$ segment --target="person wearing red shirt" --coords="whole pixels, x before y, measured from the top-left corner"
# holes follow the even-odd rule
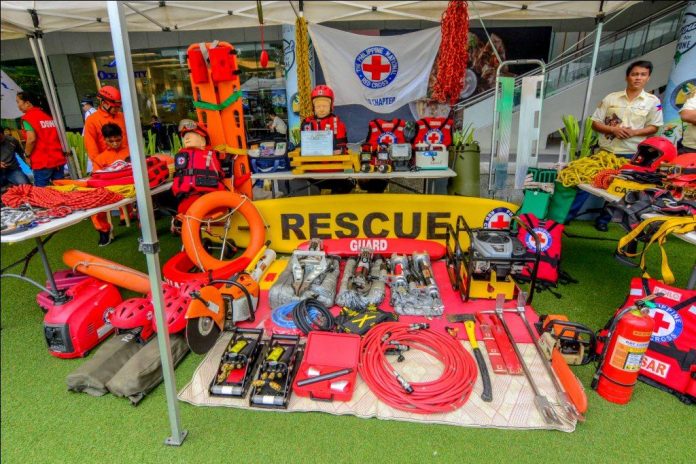
[[[121,111],[121,94],[117,88],[110,86],[104,86],[98,91],[99,107],[96,113],[92,114],[85,122],[84,131],[84,138],[85,148],[89,157],[92,161],[109,148],[102,133],[102,127],[108,124],[114,124],[120,127],[123,135],[123,146],[127,147],[128,143],[126,134],[125,119]]]
[[[66,159],[55,122],[52,117],[40,108],[38,98],[29,92],[18,92],[16,98],[18,109],[24,113],[21,119],[26,136],[25,153],[33,172],[35,186],[44,187],[49,185],[52,180],[64,178],[63,168],[66,163]]]

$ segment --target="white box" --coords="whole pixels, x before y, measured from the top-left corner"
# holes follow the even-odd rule
[[[443,144],[436,146],[430,146],[431,150],[419,151],[415,151],[415,165],[418,169],[425,170],[444,170],[448,169],[448,151]],[[435,147],[440,148],[439,150],[434,150]]]

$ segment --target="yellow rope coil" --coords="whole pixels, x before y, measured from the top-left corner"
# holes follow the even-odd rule
[[[573,161],[564,169],[558,175],[558,180],[566,187],[573,187],[580,184],[591,183],[597,174],[601,171],[609,169],[619,169],[627,163],[626,159],[618,157],[609,152],[602,150],[593,155],[589,156]]]
[[[296,18],[296,45],[297,67],[297,75],[300,116],[303,119],[313,114],[313,108],[311,102],[311,85],[309,55],[309,43],[307,25],[306,20],[302,17]]]

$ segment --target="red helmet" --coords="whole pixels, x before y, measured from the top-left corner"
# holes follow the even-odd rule
[[[121,96],[120,91],[116,88],[112,86],[104,86],[99,90],[98,95],[102,99],[107,101],[115,106],[121,106]]]
[[[696,153],[686,153],[676,157],[671,163],[672,167],[668,176],[669,179],[685,184],[696,182]]]
[[[179,134],[183,139],[184,135],[189,132],[195,132],[204,137],[207,143],[210,143],[209,135],[207,129],[205,125],[196,121],[189,119],[184,119],[180,121],[178,128]]]
[[[140,334],[140,338],[146,342],[154,332],[153,330],[154,310],[151,300],[147,298],[132,298],[122,302],[118,305],[107,312],[106,318],[115,328],[123,330],[131,330],[141,328]]]
[[[658,136],[645,139],[639,144],[636,153],[631,159],[630,164],[630,168],[642,171],[655,172],[661,163],[671,163],[677,156],[677,150],[670,140],[664,137]]]
[[[334,92],[329,86],[325,85],[318,85],[312,90],[311,97],[312,100],[319,97],[325,97],[330,99],[333,108]]]
[[[164,306],[167,329],[170,334],[178,333],[185,329],[187,321],[185,316],[190,300],[189,289],[198,289],[201,285],[196,282],[189,285],[184,284],[180,288],[167,284],[162,284]],[[157,333],[156,320],[152,319],[152,327],[155,333]]]

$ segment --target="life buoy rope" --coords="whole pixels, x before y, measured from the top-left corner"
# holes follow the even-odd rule
[[[226,267],[237,260],[250,261],[265,244],[265,223],[258,211],[247,197],[233,192],[219,191],[203,195],[192,204],[183,217],[182,230],[182,239],[185,252],[194,264],[204,271],[215,270]],[[243,254],[231,261],[219,260],[210,255],[204,247],[200,238],[201,224],[205,223],[209,224],[212,219],[206,219],[212,211],[217,210],[224,206],[233,210],[219,218],[214,218],[215,222],[219,222],[221,218],[227,219],[238,212],[242,214],[249,225],[250,230],[249,234],[250,238],[248,247]]]

